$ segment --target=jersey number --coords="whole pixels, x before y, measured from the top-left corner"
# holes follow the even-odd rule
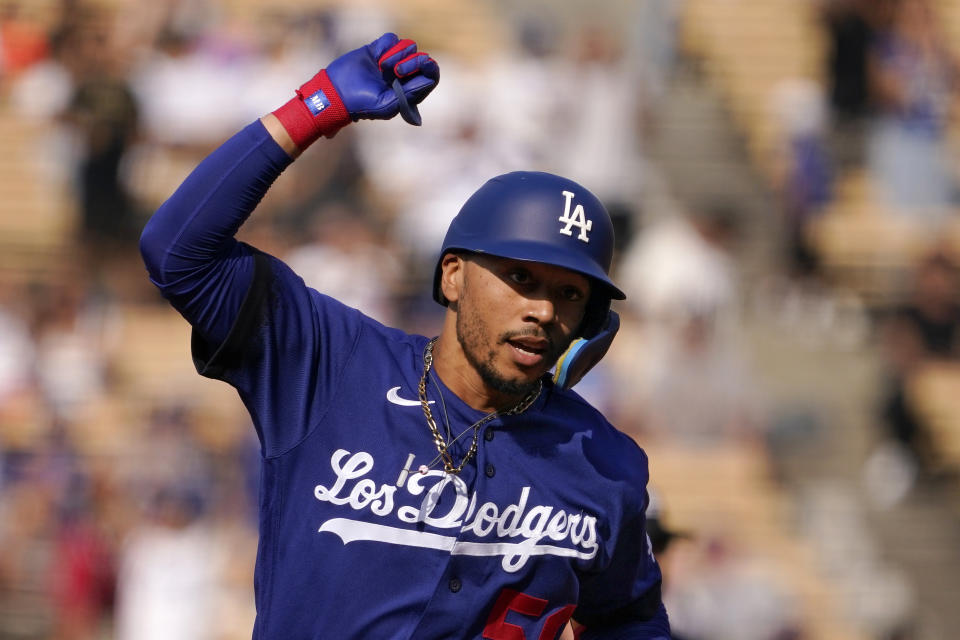
[[[494,605],[483,632],[483,638],[490,640],[526,640],[526,636],[522,627],[505,621],[509,612],[513,612],[520,615],[535,618],[540,618],[547,606],[548,601],[544,599],[535,597],[510,589],[503,589]],[[577,605],[570,604],[552,613],[545,620],[537,640],[555,640],[561,628],[570,619]]]

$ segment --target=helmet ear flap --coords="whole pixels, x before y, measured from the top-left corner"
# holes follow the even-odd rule
[[[608,315],[610,311],[611,301],[609,294],[603,291],[593,291],[590,296],[580,328],[576,335],[588,339],[595,336],[601,331],[608,320]]]
[[[608,310],[603,323],[595,334],[588,338],[576,338],[556,364],[553,380],[558,387],[565,389],[570,389],[578,382],[601,360],[608,350],[619,329],[620,323],[618,313]]]

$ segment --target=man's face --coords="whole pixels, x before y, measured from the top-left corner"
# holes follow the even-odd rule
[[[572,271],[551,265],[476,254],[460,256],[462,272],[461,286],[456,304],[457,312],[456,328],[458,341],[467,359],[486,385],[499,392],[512,395],[521,395],[533,389],[541,376],[550,370],[572,341],[583,319],[590,293],[590,282],[586,277]]]

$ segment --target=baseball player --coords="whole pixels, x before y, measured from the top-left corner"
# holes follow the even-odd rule
[[[254,639],[288,640],[328,638],[545,640],[558,638],[572,617],[581,626],[580,638],[669,638],[669,627],[660,596],[660,572],[649,547],[644,522],[648,469],[645,454],[569,388],[604,354],[618,326],[609,301],[624,297],[608,276],[613,244],[612,222],[598,200],[576,182],[545,173],[519,172],[493,178],[472,195],[452,222],[437,261],[433,295],[446,309],[440,336],[431,339],[390,328],[310,288],[280,260],[234,239],[235,233],[285,167],[309,144],[359,119],[390,119],[399,112],[415,123],[417,106],[439,82],[439,65],[412,42],[389,34],[338,58],[300,88],[288,103],[243,129],[203,161],[152,218],[142,233],[141,248],[152,282],[193,327],[192,354],[199,373],[234,385],[251,415],[262,447]]]

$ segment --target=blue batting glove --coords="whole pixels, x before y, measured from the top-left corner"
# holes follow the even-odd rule
[[[370,44],[340,56],[326,68],[326,72],[353,121],[360,119],[389,119],[395,116],[403,106],[394,89],[394,80],[398,80],[406,102],[415,107],[432,91],[439,81],[439,65],[429,55],[417,51],[417,43],[408,39],[401,40],[394,33],[387,33]]]

